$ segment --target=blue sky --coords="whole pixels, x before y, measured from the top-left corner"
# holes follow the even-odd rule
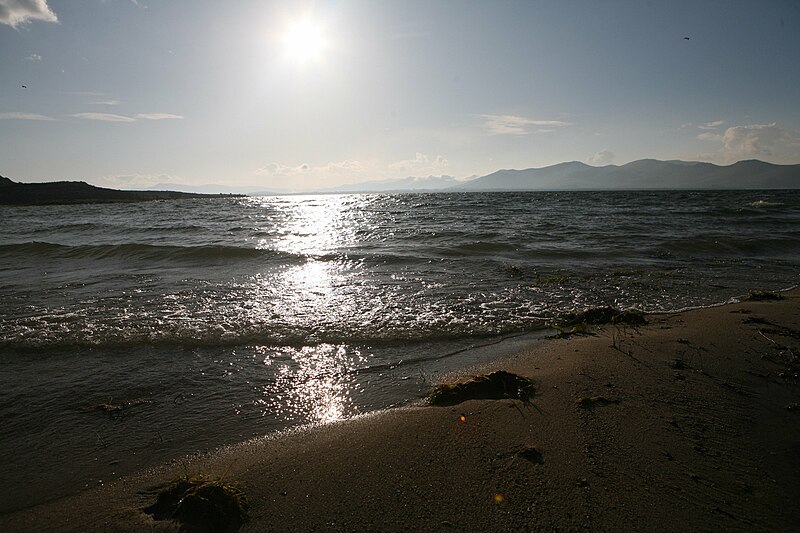
[[[576,160],[594,164],[621,164],[641,158],[700,160],[724,164],[751,158],[786,164],[800,163],[800,3],[796,1],[485,1],[371,1],[43,0],[0,0],[0,174],[21,181],[84,180],[103,187],[144,188],[158,184],[239,186],[299,190],[367,180],[436,175],[464,178],[506,168],[529,168]]]

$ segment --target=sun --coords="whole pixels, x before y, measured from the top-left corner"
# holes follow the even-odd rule
[[[283,37],[283,43],[286,54],[293,62],[303,65],[308,63],[321,61],[328,46],[328,44],[323,25],[317,21],[309,18],[305,18],[294,22],[289,25]]]

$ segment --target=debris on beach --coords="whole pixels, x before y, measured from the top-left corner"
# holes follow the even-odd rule
[[[223,479],[201,474],[190,477],[186,475],[175,480],[160,491],[154,504],[143,509],[145,513],[152,515],[155,520],[177,520],[189,531],[225,532],[238,530],[248,519],[247,513],[249,506],[246,496],[236,484],[223,481]]]
[[[589,325],[616,324],[627,325],[635,327],[647,324],[644,314],[638,311],[631,309],[622,311],[609,306],[603,307],[591,308],[579,313],[573,313],[562,316],[560,321],[551,323],[549,326],[559,331],[556,337],[561,338],[565,338],[575,335],[583,335],[590,334]]]
[[[593,397],[586,397],[578,399],[576,402],[579,408],[584,409],[592,409],[597,406],[605,406],[611,404],[616,404],[620,403],[620,399],[609,399],[603,396],[595,396]]]
[[[524,446],[518,453],[517,451],[517,456],[527,460],[535,464],[543,464],[544,460],[542,452],[534,446]]]
[[[558,325],[562,327],[585,325],[618,324],[623,324],[633,326],[639,326],[647,324],[644,314],[638,311],[632,309],[626,310],[619,310],[609,306],[604,307],[590,308],[580,313],[574,314],[569,314],[563,317],[561,321]]]
[[[436,386],[428,397],[430,405],[443,406],[455,405],[468,400],[477,399],[516,399],[527,403],[535,394],[535,388],[533,383],[530,379],[504,371],[498,371],[485,375],[478,375],[466,381],[454,383],[442,383]]]
[[[756,302],[761,301],[777,301],[785,299],[780,293],[771,292],[769,291],[751,290],[746,297],[743,298],[743,301],[752,301]]]

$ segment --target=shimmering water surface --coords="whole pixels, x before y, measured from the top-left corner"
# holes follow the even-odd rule
[[[130,204],[0,208],[0,454],[6,481],[0,489],[0,511],[28,505],[196,450],[207,450],[296,424],[330,421],[419,399],[439,375],[516,349],[560,314],[600,304],[663,311],[718,304],[754,289],[783,289],[798,284],[800,274],[800,191],[505,193],[338,195],[208,199]]]

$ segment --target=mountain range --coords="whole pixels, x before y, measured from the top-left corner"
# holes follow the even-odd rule
[[[728,166],[720,166],[710,163],[643,159],[619,166],[613,165],[594,167],[578,162],[568,162],[546,167],[521,170],[500,170],[491,174],[458,184],[450,189],[454,191],[548,190],[630,190],[653,189],[789,189],[800,188],[800,165],[778,165],[756,160],[744,160]]]
[[[779,165],[756,160],[744,160],[728,166],[693,161],[642,159],[623,165],[591,166],[577,161],[567,162],[545,167],[519,170],[506,169],[473,179],[461,180],[448,176],[411,177],[396,179],[370,181],[314,190],[319,193],[397,192],[534,191],[541,190],[647,190],[670,189],[698,190],[717,189],[800,189],[800,165]]]
[[[469,180],[461,180],[448,176],[410,177],[399,179],[369,181],[310,191],[316,193],[397,192],[539,191],[544,190],[646,190],[669,189],[699,190],[716,189],[800,189],[800,165],[779,165],[756,160],[745,160],[726,166],[691,161],[643,159],[623,165],[592,166],[579,162],[566,162],[546,167],[517,170],[506,169]],[[241,193],[254,196],[282,194],[289,191],[268,191],[218,186],[204,186],[193,189],[208,191],[204,194],[163,190],[153,191],[122,191],[97,187],[81,182],[19,183],[0,176],[0,204],[28,204],[143,201],[150,200],[218,196],[209,192]],[[186,189],[188,187],[175,184],[158,184],[159,189]]]

